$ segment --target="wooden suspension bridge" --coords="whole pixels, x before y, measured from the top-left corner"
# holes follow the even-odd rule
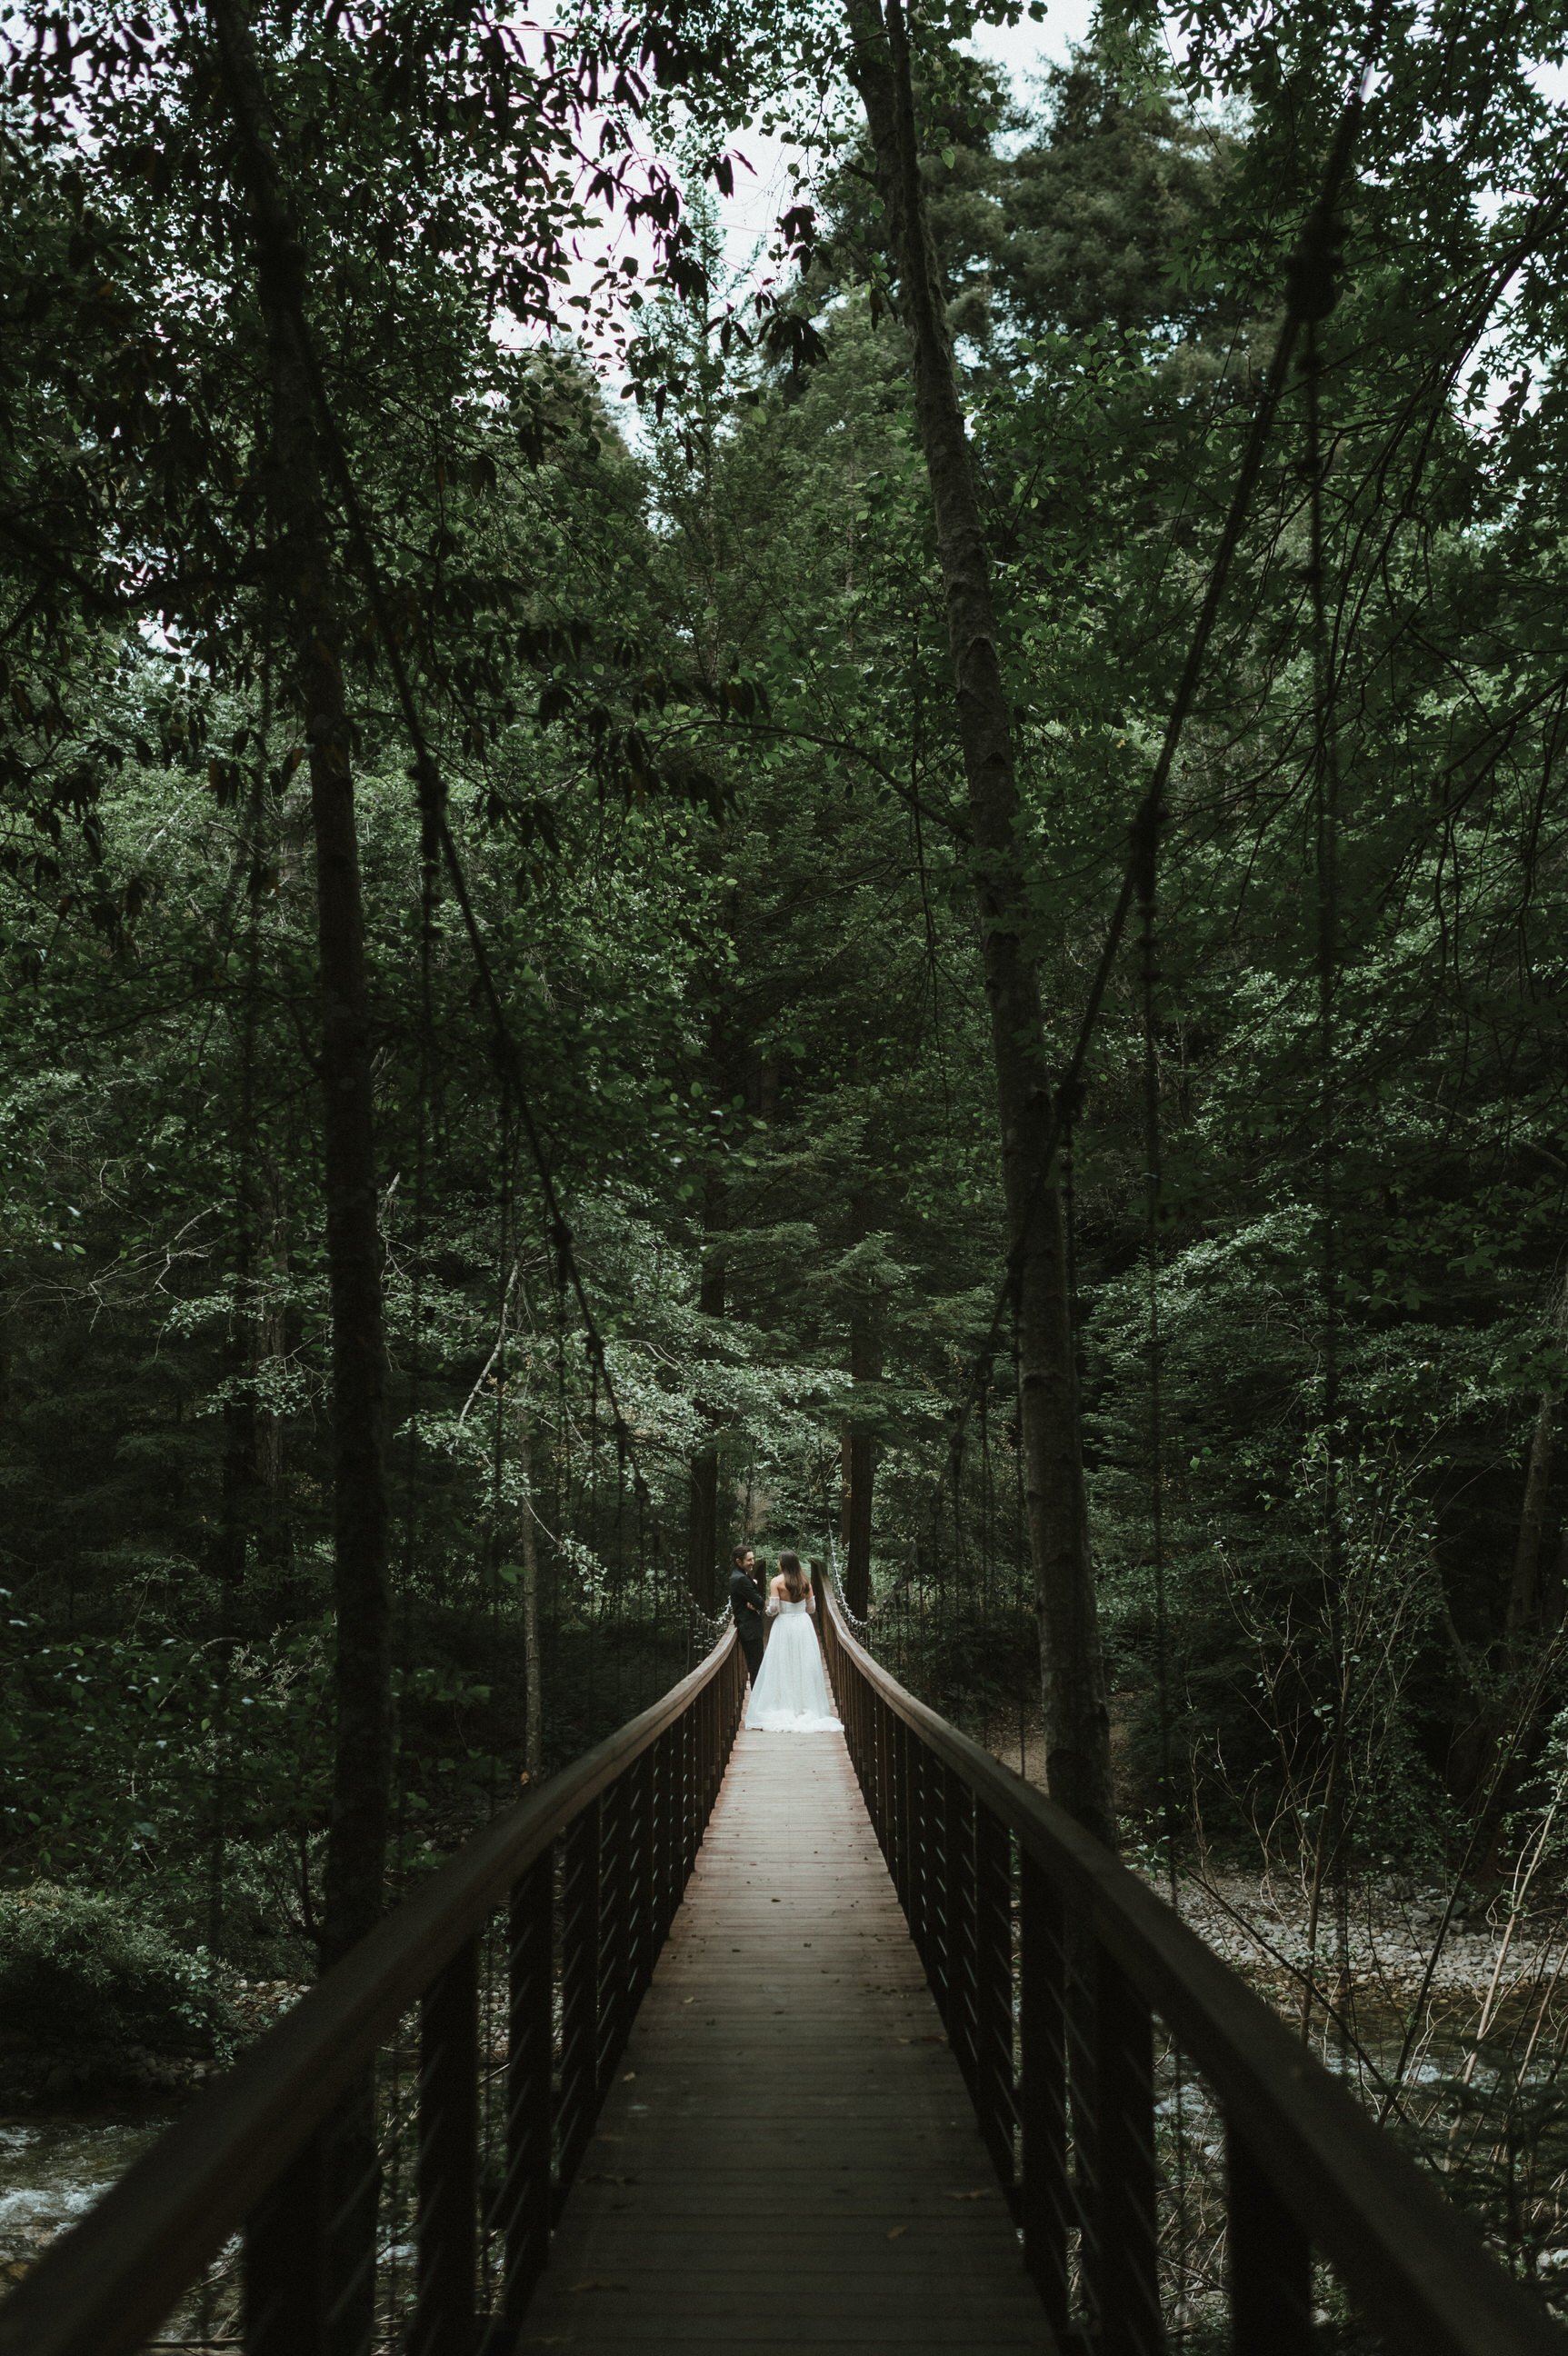
[[[1255,1996],[1143,1883],[1029,1786],[904,1691],[856,1642],[832,1594],[819,1584],[821,1630],[845,1736],[737,1737],[745,1676],[733,1633],[668,1697],[482,1833],[329,1974],[157,2143],[0,2306],[0,2356],[127,2356],[140,2349],[242,2349],[248,2356],[514,2356],[537,2351],[967,2351],[1156,2356],[1178,2347],[1294,2356],[1332,2346],[1434,2356],[1563,2356],[1568,2343],[1415,2168]],[[1199,2159],[1219,2182],[1222,2315],[1191,2291],[1181,2233]],[[368,2179],[343,2192],[342,2124],[374,2070],[378,2094]],[[417,2065],[399,2075],[415,2011]]]

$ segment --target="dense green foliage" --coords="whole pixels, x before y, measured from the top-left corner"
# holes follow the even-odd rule
[[[408,752],[346,518],[395,1433],[400,1867],[412,1870],[512,1788],[523,1755],[526,1560],[539,1563],[544,1760],[570,1755],[690,1657],[716,1590],[687,1596],[691,1464],[717,1445],[725,1526],[823,1552],[848,1417],[879,1435],[874,1634],[941,1706],[999,1741],[1028,1721],[1038,1667],[1021,1569],[1005,1338],[953,1500],[931,1526],[943,1429],[992,1313],[1000,1243],[991,1086],[940,588],[901,327],[891,308],[867,161],[840,108],[814,240],[757,338],[748,285],[722,281],[721,199],[693,195],[672,263],[622,282],[614,331],[646,401],[624,410],[596,378],[563,243],[578,223],[572,102],[517,62],[505,132],[481,99],[500,69],[432,35],[400,59],[327,27],[269,50],[286,152],[334,226],[309,259],[328,385],[448,787],[453,821],[633,1441],[622,1466],[516,1117],[502,1108],[468,948],[445,887],[432,883]],[[1348,1836],[1341,1864],[1495,1867],[1507,1811],[1549,1795],[1563,1611],[1563,1481],[1546,1459],[1528,1580],[1516,1577],[1531,1434],[1552,1438],[1563,1378],[1561,205],[1538,70],[1556,53],[1497,26],[1406,45],[1368,113],[1342,301],[1321,330],[1326,602],[1315,626],[1299,375],[1281,414],[1170,797],[1153,985],[1155,1086],[1163,1135],[1154,1285],[1145,1200],[1144,1032],[1136,949],[1122,957],[1091,1050],[1072,1162],[1085,1401],[1125,1803],[1149,1833],[1175,1794],[1204,1842],[1322,1865],[1325,1787],[1334,1760]],[[40,49],[17,66],[4,120],[6,435],[0,454],[4,1264],[0,1492],[10,1644],[0,1695],[12,1881],[142,1887],[175,1932],[242,1957],[308,1949],[329,1768],[329,1524],[314,896],[302,763],[264,562],[263,360],[247,274],[220,202],[223,144],[179,27],[127,35],[143,62],[116,66],[99,23],[81,118]],[[1134,25],[1105,27],[1030,112],[937,36],[919,60],[934,217],[1002,591],[1023,766],[1035,947],[1065,1061],[1234,478],[1287,258],[1362,29],[1294,11],[1264,31],[1208,10],[1180,74]],[[851,1384],[852,1330],[874,1330],[879,1374]],[[1332,903],[1325,904],[1327,779],[1337,777]],[[703,1313],[703,1267],[723,1265],[724,1314]]]
[[[235,2023],[203,1965],[110,1897],[38,1884],[26,1893],[0,1895],[0,1998],[10,2035],[25,2035],[63,2055],[86,2043],[110,2048],[143,2041],[166,2044],[172,2034],[181,2044],[207,2054],[231,2041]]]

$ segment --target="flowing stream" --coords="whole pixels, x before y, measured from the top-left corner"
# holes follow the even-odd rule
[[[166,2114],[117,2114],[0,2122],[0,2277],[14,2281],[26,2272],[53,2238],[82,2214],[170,2123]]]

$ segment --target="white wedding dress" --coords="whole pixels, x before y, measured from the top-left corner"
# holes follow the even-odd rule
[[[842,1730],[842,1722],[832,1714],[820,1649],[809,1601],[771,1599],[768,1609],[773,1623],[761,1666],[751,1694],[745,1722],[748,1730],[784,1733],[812,1733]]]

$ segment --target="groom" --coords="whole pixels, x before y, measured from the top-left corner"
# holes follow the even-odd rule
[[[754,1577],[755,1556],[751,1547],[742,1544],[733,1549],[729,1588],[731,1607],[751,1683],[755,1687],[763,1659],[766,1632],[766,1600]]]

